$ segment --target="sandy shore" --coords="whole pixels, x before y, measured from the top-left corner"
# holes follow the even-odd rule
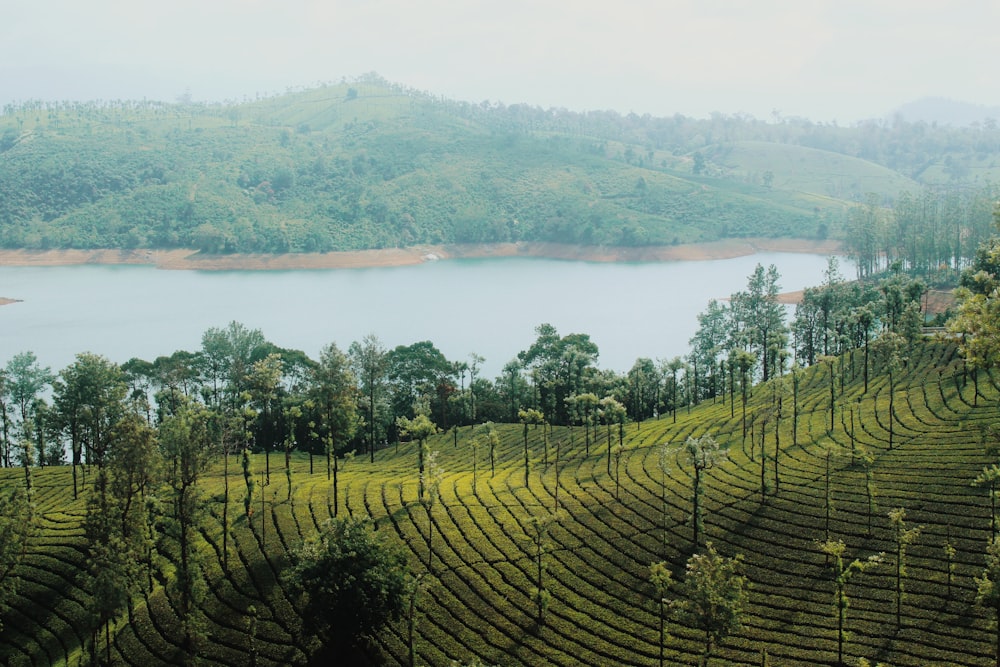
[[[355,268],[413,265],[429,261],[460,258],[527,257],[606,262],[671,261],[722,259],[748,255],[760,252],[801,252],[825,254],[836,254],[843,251],[839,242],[786,239],[741,239],[698,244],[633,248],[573,245],[548,243],[512,243],[427,246],[342,252],[282,254],[205,255],[188,249],[170,250],[0,250],[0,266],[59,266],[85,264],[128,264],[151,265],[164,269],[181,270],[277,270]]]
[[[284,270],[382,267],[411,265],[440,260],[466,258],[525,257],[604,262],[692,261],[731,258],[763,252],[792,252],[837,254],[843,251],[840,242],[787,239],[735,239],[708,243],[645,247],[612,247],[541,243],[463,244],[323,253],[207,255],[189,249],[161,250],[0,250],[0,266],[62,266],[86,264],[133,265],[150,265],[167,270]],[[18,300],[0,297],[1,306]]]

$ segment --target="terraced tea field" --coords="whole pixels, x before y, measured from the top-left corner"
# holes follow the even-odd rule
[[[906,369],[896,376],[891,419],[889,379],[874,374],[865,394],[859,351],[853,360],[833,361],[835,411],[831,422],[830,362],[802,371],[797,392],[786,374],[780,419],[775,411],[775,388],[756,386],[747,406],[746,438],[739,395],[647,422],[625,425],[621,458],[609,457],[609,431],[602,424],[587,435],[584,427],[528,428],[531,469],[525,486],[522,425],[501,425],[493,472],[482,426],[434,436],[429,443],[443,469],[440,500],[429,513],[418,501],[417,447],[406,443],[377,452],[374,465],[358,457],[340,472],[340,514],[369,517],[411,551],[414,571],[427,570],[429,524],[432,528],[430,574],[418,601],[416,648],[418,664],[447,665],[453,661],[508,665],[659,665],[659,618],[649,577],[649,564],[666,559],[679,581],[692,546],[692,472],[679,451],[671,448],[662,467],[664,445],[677,446],[693,435],[712,434],[729,457],[705,473],[704,506],[706,536],[723,555],[743,554],[751,590],[742,630],[718,645],[712,664],[759,665],[766,649],[768,665],[836,664],[837,637],[832,574],[818,542],[843,539],[848,560],[886,552],[885,562],[850,579],[845,663],[854,665],[860,656],[894,666],[993,665],[995,633],[973,601],[990,533],[990,496],[971,482],[989,462],[981,434],[1000,419],[998,379],[983,372],[975,383],[950,343],[930,342],[912,351]],[[299,616],[280,574],[289,552],[334,514],[332,485],[318,459],[311,475],[306,456],[293,456],[291,501],[279,456],[272,458],[272,481],[250,520],[242,512],[243,479],[230,461],[231,517],[228,566],[224,564],[221,461],[203,486],[210,515],[202,531],[208,588],[202,604],[208,637],[200,652],[205,665],[292,664],[305,662]],[[84,499],[73,501],[69,468],[47,468],[34,473],[41,527],[20,574],[24,582],[0,633],[0,662],[7,664],[87,664],[91,629],[87,593],[77,581],[87,562],[83,531]],[[153,586],[111,629],[115,664],[152,665],[178,661],[180,636],[176,603],[163,587],[173,568],[164,562]],[[893,536],[887,512],[905,507],[907,524],[922,530],[907,552],[906,591],[897,628]],[[543,626],[536,626],[534,545],[530,538],[532,517],[550,517],[546,582],[551,598]],[[671,620],[665,654],[669,664],[699,664],[703,634]],[[376,639],[371,663],[408,664],[406,621],[401,621]],[[861,449],[870,453],[871,488],[876,492],[869,535],[869,486]],[[23,484],[22,470],[2,470],[2,484]],[[946,542],[955,548],[950,572]],[[618,444],[617,427],[611,428],[610,445]],[[478,435],[475,462],[470,440]]]

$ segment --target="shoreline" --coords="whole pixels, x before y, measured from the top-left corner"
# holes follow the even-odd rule
[[[147,265],[166,270],[277,270],[367,268],[405,266],[440,260],[524,257],[597,262],[638,262],[697,261],[734,258],[764,252],[788,252],[835,255],[844,253],[841,242],[792,239],[732,239],[723,241],[669,246],[627,247],[591,246],[535,242],[523,243],[425,245],[401,248],[315,253],[206,255],[190,249],[158,250],[0,250],[0,266],[66,266],[88,264],[123,265]]]
[[[441,260],[522,257],[595,262],[643,262],[698,261],[727,259],[765,252],[785,252],[835,255],[844,253],[841,242],[792,239],[730,239],[721,241],[669,246],[625,247],[591,246],[549,243],[512,243],[427,245],[399,248],[319,253],[205,255],[190,249],[158,250],[80,250],[70,249],[50,250],[0,249],[0,267],[52,267],[96,264],[101,265],[144,265],[166,270],[238,271],[353,269],[407,266]],[[785,303],[796,303],[801,294],[789,293],[780,299]],[[20,302],[15,298],[0,297],[0,306]]]

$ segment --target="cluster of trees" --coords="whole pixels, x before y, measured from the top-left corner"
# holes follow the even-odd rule
[[[449,361],[429,340],[387,349],[374,334],[352,343],[346,353],[331,343],[315,361],[300,351],[282,349],[266,340],[262,332],[236,323],[204,332],[200,351],[178,351],[151,361],[131,359],[120,367],[92,354],[84,354],[57,375],[39,365],[31,352],[16,354],[0,372],[0,463],[6,466],[27,463],[48,465],[61,462],[67,451],[74,467],[100,460],[108,427],[100,422],[105,408],[87,406],[108,387],[115,387],[109,401],[127,401],[151,425],[186,401],[195,401],[235,422],[225,427],[231,454],[248,447],[269,454],[265,479],[270,477],[270,454],[276,450],[292,449],[323,457],[334,474],[338,454],[354,450],[369,454],[401,437],[400,422],[425,415],[441,429],[476,423],[524,421],[523,410],[535,411],[535,423],[584,426],[588,447],[600,423],[609,427],[676,411],[705,399],[744,400],[753,385],[783,375],[793,364],[802,367],[854,349],[864,350],[863,372],[868,376],[870,343],[879,332],[892,331],[911,341],[920,335],[923,283],[896,272],[878,282],[845,282],[832,258],[823,285],[807,289],[789,326],[786,307],[778,301],[780,275],[774,267],[756,266],[744,290],[734,293],[728,303],[711,301],[699,319],[689,354],[664,360],[641,358],[624,374],[598,368],[599,347],[585,334],[561,335],[550,323],[537,326],[535,343],[507,363],[495,381],[481,375],[483,358],[473,353],[466,361]]]
[[[805,290],[789,323],[786,306],[779,301],[780,277],[775,267],[758,265],[749,277],[746,289],[733,294],[728,302],[712,300],[698,317],[699,326],[690,342],[690,353],[657,363],[641,358],[628,373],[628,389],[623,397],[631,418],[640,419],[706,399],[733,400],[738,394],[744,400],[753,385],[853,350],[864,350],[866,379],[870,368],[869,344],[882,332],[892,332],[913,343],[920,334],[925,321],[922,300],[927,290],[926,283],[897,270],[873,280],[847,281],[840,275],[836,258],[831,258],[822,284]]]
[[[895,265],[927,280],[952,282],[959,272],[974,262],[979,247],[994,235],[993,214],[997,193],[993,186],[950,191],[928,190],[916,195],[906,192],[900,194],[891,208],[885,206],[879,197],[870,193],[865,200],[851,208],[846,226],[845,245],[850,256],[857,263],[859,277],[870,277]]]

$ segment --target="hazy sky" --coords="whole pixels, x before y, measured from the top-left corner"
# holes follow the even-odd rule
[[[770,118],[773,112],[844,124],[883,115],[902,104],[930,95],[987,105],[999,105],[1000,2],[993,0],[560,0],[6,0],[0,22],[0,103],[29,99],[151,98],[172,101],[188,90],[195,100],[237,99],[374,72],[400,84],[457,99],[643,113],[705,116],[714,111]]]

